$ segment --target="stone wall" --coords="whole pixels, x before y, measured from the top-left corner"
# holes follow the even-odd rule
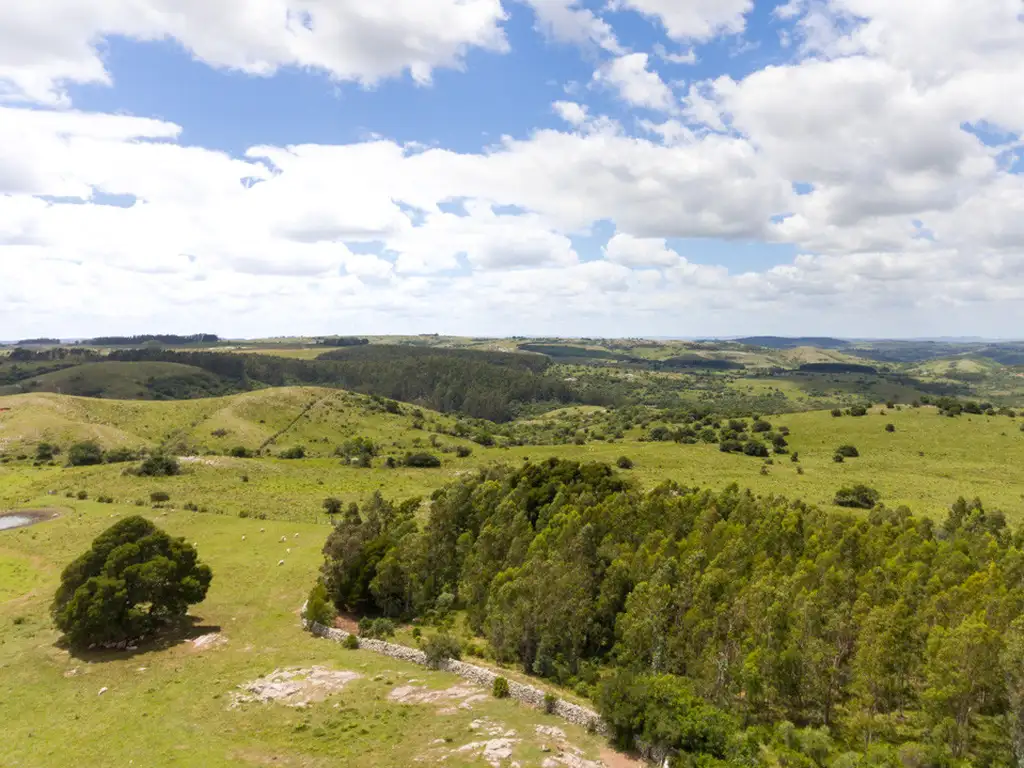
[[[603,734],[609,733],[607,727],[596,711],[557,698],[552,713],[569,722]],[[436,668],[457,675],[488,690],[492,689],[494,681],[500,674],[492,670],[449,658]],[[420,650],[379,640],[360,638],[358,647],[404,661],[427,666],[426,654]],[[543,708],[546,691],[533,686],[508,680],[510,697],[532,707]],[[314,635],[342,643],[350,633],[340,629],[326,627],[318,623],[303,620],[304,626]]]

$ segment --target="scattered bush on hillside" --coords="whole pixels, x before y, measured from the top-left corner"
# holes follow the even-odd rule
[[[420,453],[407,453],[403,461],[404,465],[408,467],[425,468],[436,468],[442,465],[440,458],[431,454],[422,452]]]
[[[878,503],[880,499],[880,493],[876,490],[863,484],[857,484],[852,487],[839,489],[836,494],[833,503],[840,507],[867,509],[873,509]]]
[[[359,641],[358,637],[354,634],[349,633],[345,638],[343,642],[343,647],[350,650],[355,650],[359,648]]]
[[[434,667],[449,659],[461,660],[461,645],[457,639],[447,633],[439,633],[430,636],[423,644],[423,650],[426,655],[428,664]]]
[[[104,461],[109,464],[124,463],[135,461],[139,458],[138,453],[129,448],[123,447],[108,450],[104,454]]]
[[[466,446],[461,445],[456,447],[455,451],[458,458],[465,458],[469,457],[472,453],[472,449]]]
[[[60,448],[57,446],[47,442],[43,442],[37,445],[35,456],[38,461],[52,461],[56,456],[60,454]]]
[[[495,677],[492,687],[492,694],[495,698],[502,699],[509,698],[510,692],[508,681],[504,676]]]
[[[842,410],[838,408],[834,408],[831,412],[832,417],[841,417],[843,414]]]
[[[836,453],[848,458],[852,458],[859,457],[859,451],[854,445],[845,444],[836,449]]]
[[[558,699],[553,693],[545,693],[543,701],[543,711],[547,714],[553,714],[557,705]]]
[[[68,463],[72,466],[88,466],[103,464],[103,452],[101,447],[94,441],[82,441],[71,446],[68,452]]]
[[[394,622],[386,618],[379,618],[371,619],[368,617],[363,617],[359,622],[359,635],[374,639],[384,639],[394,636],[396,628]]]
[[[771,431],[772,425],[768,422],[760,419],[756,419],[752,424],[751,431],[755,433],[761,433]]]
[[[153,503],[165,503],[170,500],[170,496],[167,492],[163,491],[155,491],[150,493],[150,501]]]
[[[850,415],[856,417],[862,417],[867,415],[867,408],[862,405],[855,405],[850,408]]]
[[[833,461],[836,463],[844,463],[845,459],[843,454],[837,452],[833,456]]]
[[[344,459],[349,463],[364,467],[371,467],[372,459],[378,454],[379,448],[370,438],[358,436],[347,441],[335,449],[335,455]]]
[[[319,579],[307,598],[305,617],[308,621],[314,622],[328,627],[332,626],[337,614],[328,597],[326,587]]]
[[[628,470],[634,468],[634,463],[629,457],[625,456],[621,456],[616,460],[616,465],[619,469]]]
[[[249,449],[243,446],[235,446],[230,449],[228,455],[235,458],[252,458],[253,452]]]
[[[735,452],[742,452],[744,448],[744,444],[740,441],[736,439],[727,439],[721,441],[719,445],[720,451],[728,453]]]
[[[791,462],[796,463],[798,463],[800,459],[799,458],[799,452],[795,451],[794,451],[791,456]]]
[[[329,497],[324,500],[322,504],[325,513],[329,518],[331,523],[333,525],[335,516],[341,514],[343,506],[341,500],[333,497]]]
[[[81,490],[77,492],[76,497],[79,500],[84,500],[88,499],[88,494],[86,490]]]
[[[295,460],[305,458],[306,454],[305,448],[302,446],[295,446],[281,452],[278,457],[282,459]]]
[[[885,431],[889,433],[892,433],[896,431],[895,426],[894,424],[890,423],[885,426]]]
[[[764,458],[769,456],[769,451],[767,446],[762,442],[758,440],[750,440],[743,445],[743,453],[748,456]]]
[[[201,602],[206,596],[212,577],[209,567],[200,563],[195,549],[180,538],[172,538],[143,517],[133,516],[118,522],[94,540],[89,550],[65,568],[51,610],[55,623],[69,644],[74,647],[112,644],[137,639],[155,632],[162,626],[184,617],[189,605]]]
[[[149,477],[167,477],[179,475],[181,472],[180,465],[176,457],[165,454],[157,454],[146,458],[134,471],[135,475]]]

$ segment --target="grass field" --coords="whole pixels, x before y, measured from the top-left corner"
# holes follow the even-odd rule
[[[404,768],[424,756],[427,765],[475,766],[484,764],[473,750],[458,752],[458,747],[487,738],[469,727],[474,720],[486,719],[491,726],[514,729],[522,740],[513,754],[524,766],[540,764],[542,739],[535,734],[537,724],[558,726],[591,758],[604,749],[600,740],[551,717],[513,703],[489,699],[440,715],[437,704],[403,704],[388,699],[392,689],[416,679],[430,689],[444,689],[458,682],[457,678],[313,638],[299,629],[297,610],[315,576],[325,532],[322,526],[175,512],[154,517],[158,525],[197,544],[200,555],[215,575],[207,600],[192,610],[197,623],[180,641],[165,647],[73,656],[58,646],[46,612],[62,568],[117,516],[134,513],[135,509],[84,502],[66,510],[58,519],[26,528],[0,532],[0,696],[4,735],[0,743],[0,766],[42,768],[67,765],[70,758],[82,766],[374,766]],[[325,701],[298,710],[279,703],[231,705],[236,687],[281,668],[316,666],[356,672],[362,676]],[[189,639],[217,632],[221,642],[199,651]]]
[[[181,477],[152,479],[125,475],[121,465],[78,468],[34,467],[27,461],[0,464],[0,504],[15,505],[50,492],[63,499],[67,492],[110,496],[121,502],[147,501],[152,490],[166,491],[177,508],[190,503],[216,513],[324,523],[320,502],[329,496],[357,502],[376,490],[395,499],[422,496],[480,466],[554,456],[611,463],[624,454],[636,463],[629,475],[646,488],[670,478],[689,485],[717,488],[732,484],[828,506],[840,487],[861,481],[878,489],[887,505],[907,504],[914,512],[941,517],[957,496],[978,497],[1016,521],[1024,520],[1024,481],[1016,469],[1024,460],[1024,436],[1019,418],[977,416],[943,417],[933,408],[891,410],[885,416],[877,407],[864,417],[832,418],[826,410],[771,417],[773,423],[790,427],[790,450],[800,453],[800,464],[791,463],[789,456],[776,456],[762,475],[763,460],[719,452],[717,445],[642,442],[643,430],[636,427],[616,442],[486,449],[475,444],[468,459],[430,448],[431,432],[413,428],[412,409],[404,405],[400,414],[385,413],[366,398],[338,391],[299,388],[268,390],[220,399],[158,403],[104,401],[37,395],[1,399],[0,404],[13,403],[11,411],[0,414],[0,444],[8,455],[43,438],[66,445],[70,437],[95,436],[107,444],[158,445],[179,441],[226,447],[240,443],[254,448],[284,428],[271,450],[303,443],[314,457],[305,460],[249,459],[201,455],[185,461]],[[356,435],[371,437],[392,454],[423,447],[442,457],[441,469],[385,469],[378,457],[373,469],[359,469],[328,457],[336,444]],[[862,455],[839,464],[832,462],[836,447],[853,443]],[[545,416],[545,420],[588,414],[600,419],[601,409],[573,408]],[[424,412],[428,425],[449,423],[448,417]],[[441,434],[439,443],[449,446],[469,443]],[[210,433],[222,429],[228,434],[218,438]]]

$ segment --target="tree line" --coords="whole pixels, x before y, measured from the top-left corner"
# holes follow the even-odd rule
[[[447,413],[456,412],[495,422],[504,422],[513,419],[523,404],[543,402],[563,404],[580,403],[606,404],[602,392],[578,392],[568,383],[549,373],[550,360],[544,356],[469,350],[421,348],[393,345],[351,346],[325,353],[315,360],[303,360],[256,354],[239,354],[211,351],[179,351],[156,349],[114,350],[106,358],[113,361],[158,361],[182,363],[200,368],[232,381],[240,390],[263,386],[313,385],[341,388],[407,402]]]
[[[984,765],[1008,765],[1024,755],[1024,533],[1010,531],[1002,513],[958,499],[941,525],[902,508],[851,514],[729,488],[719,493],[667,483],[644,494],[608,466],[550,459],[544,463],[486,470],[434,493],[425,520],[417,522],[418,499],[396,505],[376,495],[362,510],[351,508],[325,543],[324,583],[337,608],[401,619],[426,615],[441,603],[463,607],[472,630],[485,638],[496,657],[595,697],[624,745],[637,738],[700,760],[693,765]]]
[[[78,344],[89,346],[127,346],[154,343],[173,345],[213,344],[222,341],[218,335],[201,333],[189,335],[163,334],[149,334],[125,336],[105,336],[79,341]]]

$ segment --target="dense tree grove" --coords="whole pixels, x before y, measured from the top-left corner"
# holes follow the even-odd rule
[[[184,616],[190,604],[201,602],[205,597],[212,578],[209,567],[199,563],[196,550],[180,538],[172,538],[142,516],[132,516],[116,523],[94,540],[90,549],[65,568],[52,607],[53,620],[71,646],[81,647],[117,643],[137,639],[153,632],[162,625]]]
[[[473,417],[498,422],[512,420],[521,404],[540,402],[560,403],[589,402],[607,404],[601,393],[579,393],[562,380],[547,374],[551,360],[540,355],[413,347],[393,345],[356,345],[326,352],[314,361],[255,354],[245,355],[211,351],[177,351],[157,349],[114,350],[107,359],[117,361],[152,361],[175,362],[194,366],[233,381],[240,390],[260,386],[315,385],[337,387],[413,403],[443,412],[461,412]]]
[[[214,344],[220,341],[219,335],[211,334],[178,335],[174,334],[145,334],[143,335],[99,337],[78,342],[79,344],[91,346],[129,346],[146,344],[181,345],[204,344]]]
[[[1024,535],[1010,532],[1001,513],[959,499],[943,524],[879,505],[869,512],[835,512],[780,498],[758,497],[733,487],[719,493],[667,484],[643,494],[608,466],[554,460],[486,471],[435,492],[423,522],[416,522],[417,499],[397,506],[376,495],[362,511],[351,508],[328,538],[323,578],[338,608],[391,617],[423,616],[442,602],[464,608],[473,629],[487,639],[497,658],[595,696],[623,743],[638,737],[647,744],[703,756],[697,765],[1006,765],[1024,756]]]

